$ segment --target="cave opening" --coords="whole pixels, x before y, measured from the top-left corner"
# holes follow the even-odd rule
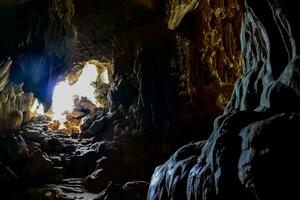
[[[0,0],[0,199],[21,200],[38,200],[42,199],[61,200],[163,200],[167,199],[180,200],[273,199],[299,196],[292,183],[299,171],[297,141],[295,130],[299,130],[300,112],[300,86],[298,46],[299,41],[299,8],[292,2],[280,0],[220,0],[216,1],[204,0]],[[288,176],[286,172],[293,172],[293,176]]]
[[[94,114],[96,110],[102,110],[107,109],[110,103],[107,96],[110,88],[111,74],[109,65],[101,63],[96,60],[90,60],[90,61],[83,63],[83,67],[77,71],[73,71],[65,76],[63,81],[57,82],[53,91],[52,104],[47,112],[43,112],[43,104],[37,104],[37,99],[33,107],[35,110],[34,112],[41,115],[46,114],[50,117],[52,122],[49,125],[50,130],[57,131],[68,134],[78,134],[81,132],[80,127],[85,119],[85,118]]]

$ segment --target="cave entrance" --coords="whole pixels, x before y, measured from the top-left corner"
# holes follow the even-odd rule
[[[107,97],[107,94],[110,87],[111,75],[110,65],[106,63],[101,63],[95,60],[93,60],[85,63],[82,69],[67,75],[64,81],[59,82],[55,85],[52,101],[51,111],[49,113],[53,122],[49,126],[50,129],[54,131],[58,131],[70,134],[79,133],[80,131],[80,125],[82,124],[85,117],[94,113],[98,109],[105,109],[109,104]]]

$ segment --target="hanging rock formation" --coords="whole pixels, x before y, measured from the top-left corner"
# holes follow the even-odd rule
[[[164,164],[156,168],[151,181],[148,193],[148,200],[159,199],[187,199],[191,200],[198,199],[206,200],[217,199],[274,199],[278,198],[289,199],[299,196],[293,182],[294,177],[299,175],[298,171],[296,135],[299,118],[299,73],[298,58],[299,34],[298,12],[295,10],[296,6],[290,1],[246,1],[241,33],[241,44],[243,56],[243,76],[237,80],[230,100],[223,114],[214,121],[214,130],[209,139],[201,143],[192,143],[181,148]]]

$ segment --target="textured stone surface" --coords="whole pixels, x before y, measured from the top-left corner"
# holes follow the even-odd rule
[[[210,114],[217,115],[223,110],[230,98],[231,91],[234,85],[235,80],[242,74],[241,63],[241,51],[239,43],[239,38],[243,9],[242,1],[186,1],[177,1],[169,0],[166,5],[166,20],[169,24],[179,19],[179,16],[183,17],[176,26],[178,55],[175,61],[181,69],[181,78],[182,94],[190,98],[193,106],[203,114],[209,115]],[[185,14],[185,10],[191,3],[195,6]],[[185,16],[181,16],[184,12]]]
[[[167,199],[165,198],[174,199],[184,199],[186,196],[186,192],[187,178],[188,174],[191,169],[197,162],[197,157],[201,154],[201,150],[203,146],[204,142],[200,142],[196,143],[190,144],[181,148],[168,160],[166,164],[163,165],[156,168],[151,181],[148,193],[148,198],[153,199]],[[165,176],[161,176],[161,174],[165,174]]]
[[[284,9],[275,4],[267,5],[267,1],[263,3],[266,12],[262,11],[255,3],[248,4],[247,0],[247,11],[244,18],[243,25],[243,31],[241,35],[241,44],[243,51],[243,60],[245,73],[242,78],[237,81],[232,96],[232,98],[225,112],[230,112],[230,109],[247,110],[256,110],[260,111],[266,109],[270,109],[277,112],[291,111],[295,111],[299,109],[297,104],[298,94],[298,68],[297,39],[298,28],[294,27],[295,19],[290,17],[289,12],[293,12],[293,4],[281,3]],[[265,25],[266,21],[270,24]],[[286,98],[281,97],[286,96]]]
[[[2,91],[8,82],[10,67],[12,63],[11,59],[9,57],[7,60],[3,60],[0,64],[0,92],[2,92]],[[3,101],[1,97],[1,103],[2,105],[2,101]]]
[[[23,88],[22,90],[23,84],[18,84],[18,85],[10,83],[7,83],[5,87],[3,89],[0,94],[0,133],[9,132],[19,129],[22,124],[23,122],[23,124],[28,120],[28,116],[23,116],[26,112],[29,114],[36,98],[34,98],[33,93],[24,93]],[[26,117],[24,121],[23,119]]]
[[[201,87],[208,90],[215,94],[215,106],[222,110],[227,103],[230,97],[230,93],[237,78],[242,74],[241,63],[241,52],[239,43],[239,39],[243,9],[242,0],[222,1],[209,1],[205,0],[200,2],[197,10],[195,14],[196,16],[196,44],[198,52],[196,53],[196,57],[201,64],[200,70],[206,76],[202,84],[207,87],[203,87],[196,79],[195,82],[196,91]]]
[[[162,169],[170,166],[185,165],[178,161],[171,159],[156,170],[152,178],[148,194],[148,199],[161,199],[172,198],[176,193],[178,186],[186,192],[181,199],[200,199],[204,200],[213,199],[261,199],[292,198],[292,196],[298,196],[297,191],[292,183],[294,178],[298,176],[296,160],[297,155],[295,133],[299,129],[297,125],[299,119],[298,58],[297,54],[298,38],[297,14],[291,15],[295,10],[294,3],[283,1],[245,1],[245,8],[241,36],[241,44],[243,56],[243,65],[244,75],[236,81],[232,96],[223,114],[215,120],[213,132],[201,150],[193,154],[197,159],[196,164],[186,170],[187,185],[180,186],[176,183],[168,185],[168,177],[177,178],[177,172],[169,173]],[[188,149],[188,145],[181,148]],[[293,172],[291,177],[288,171]],[[172,188],[176,188],[175,192]]]
[[[295,133],[298,129],[299,119],[299,113],[286,113],[282,114],[278,114],[264,120],[258,121],[251,124],[244,128],[240,133],[241,139],[242,137],[241,150],[242,150],[238,165],[239,172],[238,174],[240,180],[244,186],[251,194],[253,196],[259,199],[289,198],[293,198],[298,195],[295,184],[290,184],[293,177],[300,174],[296,171],[299,167],[299,163],[296,158],[297,156],[297,141]],[[292,172],[292,177],[288,174]]]
[[[98,193],[104,189],[105,189],[107,182],[108,184],[109,178],[106,176],[108,175],[103,172],[103,169],[98,169],[88,176],[86,178],[83,183],[86,189],[92,192],[97,193]]]
[[[168,1],[167,10],[168,28],[173,30],[178,27],[180,23],[186,14],[196,9],[199,4],[199,0],[184,0],[182,1],[170,0]]]
[[[123,185],[120,185],[114,184],[110,182],[105,190],[104,190],[96,196],[93,200],[112,200],[116,199],[131,200],[142,200],[146,198],[146,192],[149,185],[145,182],[141,181],[135,181],[131,182],[128,182],[122,186]]]
[[[44,128],[49,122],[40,117],[40,119],[34,118],[33,122],[28,123],[19,131],[4,136],[0,135],[0,174],[1,194],[4,199],[49,199],[74,199],[78,198],[83,199],[91,199],[97,195],[89,193],[85,190],[82,184],[82,179],[61,179],[71,173],[68,167],[71,159],[73,169],[78,174],[83,173],[87,174],[93,171],[96,165],[97,156],[95,159],[95,151],[93,155],[86,152],[92,145],[90,143],[85,146],[68,136],[62,134],[45,132]],[[88,161],[92,166],[92,170],[86,173]],[[83,161],[77,164],[75,159]],[[82,154],[76,153],[81,152]]]

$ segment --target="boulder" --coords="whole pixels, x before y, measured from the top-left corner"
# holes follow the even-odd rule
[[[30,155],[28,153],[28,149],[27,145],[24,140],[20,135],[8,135],[6,136],[0,136],[0,160],[4,163],[8,163],[6,164],[12,165],[17,162],[26,158]]]
[[[59,170],[55,167],[52,161],[48,158],[46,154],[45,154],[39,149],[35,149],[35,151],[31,153],[30,158],[26,164],[22,168],[20,173],[20,177],[27,182],[27,184],[45,183],[49,183],[53,181],[57,181],[58,177],[59,178],[60,174]]]
[[[5,129],[10,132],[16,131],[16,130],[20,129],[21,126],[23,121],[23,113],[20,111],[13,111],[9,113],[6,119],[6,124]]]
[[[86,189],[91,192],[97,193],[101,191],[106,187],[109,180],[109,174],[105,173],[105,170],[101,169],[98,169],[91,174],[86,177],[83,183]]]
[[[238,164],[238,175],[241,182],[250,194],[258,199],[274,199],[278,198],[285,199],[293,199],[299,196],[297,187],[295,183],[295,177],[299,177],[299,160],[297,160],[298,153],[298,143],[297,134],[299,130],[300,117],[300,113],[286,113],[284,114],[278,114],[269,118],[252,123],[243,129],[239,134],[242,139],[241,148],[241,152]]]
[[[96,134],[94,135],[99,134],[100,134],[107,129],[110,124],[108,123],[110,122],[108,118],[104,116],[105,117],[103,117],[98,120],[94,121],[89,129],[91,133]]]
[[[70,160],[67,165],[66,167],[65,165],[66,174],[72,177],[84,177],[91,173],[95,170],[96,166],[96,162],[99,157],[96,151],[84,149],[77,153],[80,153],[71,157],[70,156]]]

